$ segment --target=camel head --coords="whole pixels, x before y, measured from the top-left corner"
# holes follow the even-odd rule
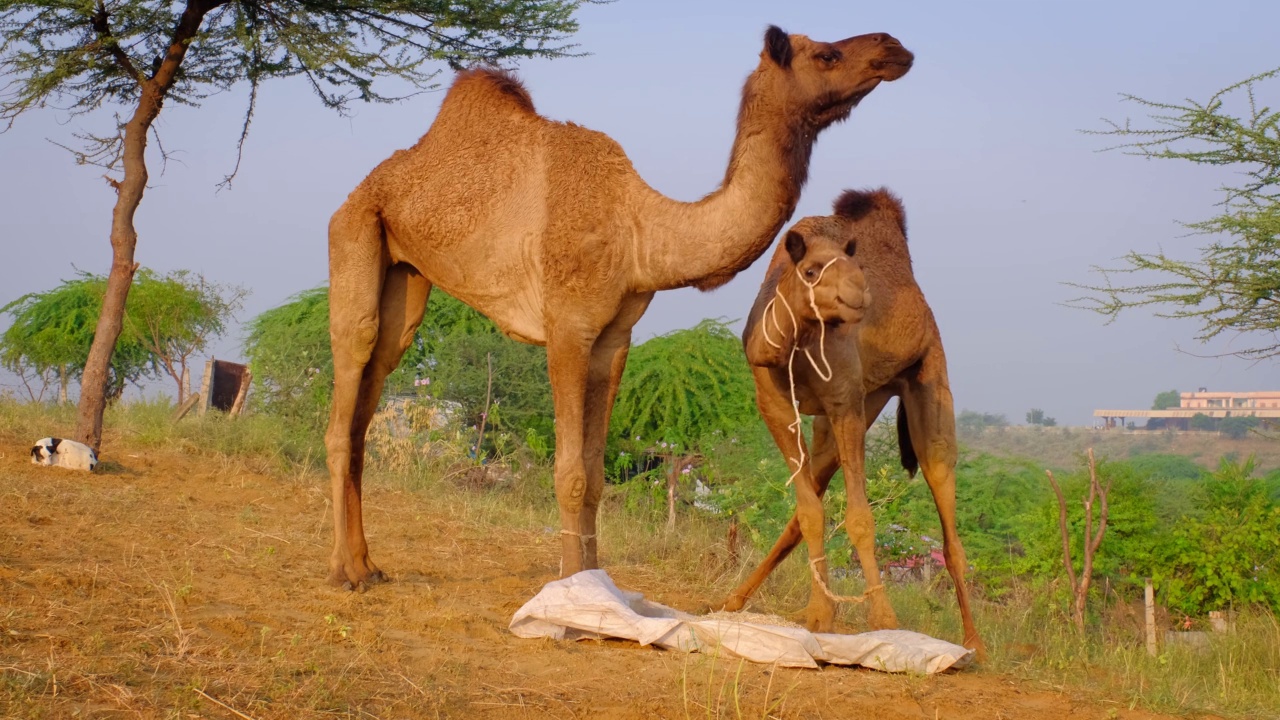
[[[810,217],[801,220],[786,233],[784,244],[790,263],[779,280],[778,289],[794,312],[805,322],[817,322],[819,318],[829,326],[860,322],[872,298],[861,265],[855,260],[856,240],[849,238],[838,218]]]
[[[789,35],[774,25],[766,31],[759,72],[770,77],[772,90],[781,95],[789,112],[796,114],[816,131],[847,118],[853,108],[882,81],[893,81],[905,75],[913,64],[913,54],[904,48],[898,40],[885,33],[864,34],[832,42],[815,41],[803,35]]]

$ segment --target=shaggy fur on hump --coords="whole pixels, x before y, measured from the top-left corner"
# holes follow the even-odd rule
[[[456,85],[469,80],[487,80],[496,89],[513,100],[521,107],[531,113],[536,112],[531,96],[522,83],[512,72],[499,68],[475,68],[459,72],[454,83]]]
[[[907,233],[905,211],[900,199],[885,187],[872,190],[847,190],[838,197],[833,206],[836,215],[854,221],[860,220],[875,210],[888,213],[893,216],[905,238]]]

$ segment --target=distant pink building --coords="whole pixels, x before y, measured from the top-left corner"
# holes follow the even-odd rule
[[[1172,420],[1174,424],[1185,428],[1186,421],[1199,413],[1214,418],[1239,417],[1255,417],[1267,419],[1280,419],[1280,391],[1220,392],[1211,392],[1202,387],[1194,392],[1180,392],[1180,407],[1161,410],[1124,410],[1104,409],[1094,410],[1094,416],[1104,418],[1107,427],[1122,426],[1126,418],[1159,418]]]
[[[1195,392],[1180,392],[1180,409],[1236,411],[1231,415],[1254,415],[1244,410],[1271,409],[1280,410],[1280,391],[1228,392],[1210,392],[1202,390]],[[1214,415],[1220,417],[1224,415]]]

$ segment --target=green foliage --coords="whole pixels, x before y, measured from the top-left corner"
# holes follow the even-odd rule
[[[1048,427],[1052,427],[1057,425],[1056,419],[1051,417],[1047,417],[1042,409],[1036,408],[1032,408],[1026,415],[1026,420],[1029,425],[1034,425]]]
[[[957,527],[973,571],[973,580],[986,586],[992,595],[998,595],[1006,588],[1013,572],[1011,565],[1024,552],[1021,539],[1025,515],[1043,499],[1044,472],[1031,462],[979,453],[964,453],[957,464]],[[941,538],[941,530],[934,501],[926,484],[918,483],[905,506],[905,523],[927,528],[932,537]]]
[[[1176,390],[1169,390],[1157,394],[1153,402],[1152,410],[1162,410],[1180,407],[1181,401],[1180,392]]]
[[[1213,418],[1203,413],[1196,413],[1189,419],[1189,427],[1191,430],[1204,431],[1211,431],[1217,429],[1217,421]]]
[[[455,404],[460,410],[460,420],[467,425],[478,427],[485,412],[486,391],[492,366],[491,401],[486,422],[486,448],[492,449],[496,440],[504,434],[528,444],[532,438],[533,447],[542,447],[549,456],[554,447],[554,413],[544,348],[517,342],[508,338],[485,316],[458,300],[437,289],[432,292],[424,321],[398,369],[388,380],[388,390],[402,392],[416,381],[423,392],[436,400]]]
[[[126,305],[123,332],[111,361],[109,397],[118,397],[127,384],[166,374],[178,382],[189,357],[205,348],[209,341],[221,335],[243,297],[243,291],[207,283],[202,277],[181,269],[163,276],[144,268],[136,274]],[[14,320],[0,339],[0,364],[23,377],[57,375],[70,379],[78,378],[84,369],[106,289],[106,278],[82,272],[76,279],[67,281],[47,292],[26,294],[0,309]]]
[[[1094,575],[1110,577],[1114,585],[1140,587],[1142,577],[1150,571],[1156,550],[1162,541],[1164,525],[1159,518],[1157,496],[1160,489],[1148,476],[1128,463],[1102,460],[1096,464],[1099,481],[1108,491],[1108,521],[1104,538],[1094,559]],[[1043,581],[1064,577],[1058,502],[1044,480],[1042,499],[1024,524],[1023,537],[1025,555],[1017,565],[1017,569]],[[1085,516],[1083,502],[1088,493],[1089,477],[1086,467],[1058,479],[1068,506],[1068,524],[1072,545],[1071,551],[1076,573],[1082,572]],[[1095,533],[1100,524],[1101,500],[1095,500],[1093,511],[1093,528]]]
[[[182,104],[195,105],[207,96],[247,81],[254,87],[271,78],[303,76],[326,106],[345,111],[351,100],[384,101],[396,99],[375,88],[377,80],[390,78],[417,91],[435,87],[436,61],[455,67],[536,57],[560,57],[572,51],[565,39],[578,30],[573,15],[579,0],[380,0],[318,4],[283,0],[250,3],[225,0],[174,3],[157,0],[127,0],[117,3],[64,3],[47,0],[1,0],[0,5],[0,74],[16,79],[0,102],[0,118],[11,119],[25,110],[53,104],[78,115],[108,104],[136,103],[146,83],[154,79],[159,65],[152,60],[165,57],[172,42],[190,38],[191,46],[169,95]],[[184,28],[181,20],[196,9],[198,28]]]
[[[32,400],[40,399],[30,384],[38,378],[42,385],[54,377],[66,380],[76,376],[85,364],[106,285],[98,276],[82,274],[79,278],[65,282],[50,292],[27,294],[5,305],[0,311],[11,316],[11,325],[0,338],[0,364],[23,379]],[[129,379],[140,377],[145,373],[145,356],[140,347],[125,346],[113,361],[111,376],[115,396]]]
[[[1280,79],[1280,67],[1254,76],[1215,93],[1206,103],[1164,104],[1126,95],[1152,113],[1155,128],[1141,129],[1115,123],[1101,134],[1121,140],[1120,148],[1140,157],[1183,160],[1199,165],[1231,168],[1241,180],[1237,185],[1223,185],[1219,214],[1206,220],[1184,224],[1193,234],[1212,237],[1196,260],[1183,260],[1160,253],[1128,252],[1120,269],[1094,269],[1102,274],[1102,285],[1076,285],[1090,294],[1072,302],[1078,307],[1093,310],[1112,320],[1124,309],[1150,306],[1160,308],[1159,317],[1188,318],[1201,323],[1197,339],[1207,341],[1225,333],[1257,337],[1256,345],[1232,352],[1242,357],[1262,359],[1280,354],[1275,332],[1280,328],[1280,265],[1274,261],[1280,249],[1280,112],[1258,102],[1255,92],[1265,83]],[[1115,275],[1137,275],[1138,279],[1130,284],[1112,282]]]
[[[206,349],[209,342],[223,334],[248,291],[238,288],[230,288],[209,283],[201,276],[182,269],[162,276],[144,268],[136,274],[127,302],[124,331],[131,339],[143,345],[151,355],[154,369],[165,373],[176,383],[178,401],[184,400],[185,388],[182,383],[182,375],[193,355]]]
[[[1202,510],[1199,516],[1186,518],[1174,528],[1171,540],[1161,550],[1154,577],[1169,607],[1188,614],[1201,615],[1207,611],[1226,607],[1253,604],[1280,611],[1280,508],[1270,496],[1267,482],[1252,477],[1254,466],[1251,458],[1240,464],[1223,459],[1217,471],[1206,478],[1198,489],[1197,504]]]
[[[1125,462],[1137,472],[1155,480],[1168,481],[1185,480],[1198,481],[1208,473],[1204,468],[1186,456],[1166,454],[1144,454],[1129,459]]]
[[[252,403],[267,413],[321,427],[327,415],[332,391],[333,367],[329,336],[328,288],[321,287],[304,291],[291,297],[282,305],[261,313],[249,322],[244,348],[253,377],[254,391],[250,396]]]
[[[970,434],[979,433],[988,428],[1002,428],[1010,425],[1006,415],[991,413],[980,413],[966,409],[961,411],[957,417],[957,429],[962,432]]]
[[[714,489],[709,501],[724,514],[736,516],[757,549],[766,550],[775,542],[795,509],[794,490],[787,485],[791,471],[763,422],[758,420],[729,435],[704,446],[705,462],[702,469]],[[867,479],[867,492],[876,522],[878,560],[885,561],[927,553],[934,547],[939,537],[936,510],[914,516],[908,506],[922,491],[931,510],[932,499],[920,478],[911,479],[900,465],[895,422],[891,417],[876,422],[867,434],[865,470]],[[852,563],[852,550],[846,533],[841,529],[846,513],[846,495],[842,470],[833,479],[824,499],[827,522],[827,554],[838,566]]]
[[[1218,425],[1218,429],[1222,434],[1234,439],[1239,439],[1245,437],[1250,431],[1259,426],[1260,422],[1259,418],[1252,416],[1230,416],[1222,419]]]
[[[682,450],[696,449],[709,442],[714,442],[758,418],[754,400],[754,383],[738,337],[725,322],[707,319],[693,327],[653,338],[632,349],[614,407],[611,430],[615,436],[641,443],[663,442],[676,445]]]
[[[538,438],[532,441],[549,454],[553,441],[553,414],[544,349],[508,340],[486,317],[436,288],[431,294],[426,315],[400,365],[387,380],[384,394],[415,393],[457,406],[459,422],[477,426],[483,413],[490,358],[493,366],[492,402],[486,426],[495,432],[486,447],[503,432],[528,441],[532,432]],[[304,420],[319,428],[327,418],[332,391],[333,369],[329,332],[328,288],[321,287],[298,293],[281,306],[262,313],[250,322],[245,347],[255,382],[254,402],[267,412]]]

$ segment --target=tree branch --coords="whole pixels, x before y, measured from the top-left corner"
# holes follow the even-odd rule
[[[1077,586],[1077,581],[1071,559],[1070,540],[1068,525],[1068,512],[1064,496],[1051,470],[1045,470],[1057,498],[1059,509],[1059,523],[1063,548],[1063,560],[1073,594]]]
[[[109,14],[104,4],[99,2],[96,11],[91,20],[91,24],[100,41],[109,51],[116,63],[127,76],[133,78],[140,86],[144,83],[143,75],[139,73],[129,57],[120,46],[109,25]]]

